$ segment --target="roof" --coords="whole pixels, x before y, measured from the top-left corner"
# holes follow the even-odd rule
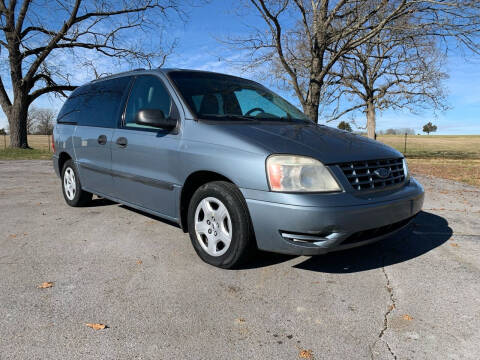
[[[106,76],[96,79],[92,80],[91,83],[99,82],[104,80],[133,75],[137,74],[138,72],[147,73],[153,73],[160,72],[166,74],[174,71],[185,72],[192,72],[205,73],[236,77],[238,76],[202,70],[187,69],[175,68],[165,68],[149,69],[139,68],[130,71],[122,72]]]

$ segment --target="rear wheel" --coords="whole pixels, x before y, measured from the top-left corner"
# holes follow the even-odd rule
[[[207,263],[222,268],[232,268],[247,259],[254,242],[253,232],[247,207],[242,195],[236,186],[228,182],[218,181],[205,184],[195,192],[190,202],[188,213],[188,227],[192,244],[200,258]]]
[[[92,194],[83,190],[82,190],[77,170],[75,166],[73,161],[71,159],[66,161],[63,167],[62,172],[62,188],[64,197],[67,204],[73,207],[77,207],[86,205],[92,198]]]

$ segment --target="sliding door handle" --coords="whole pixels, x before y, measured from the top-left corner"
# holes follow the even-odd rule
[[[100,135],[97,140],[98,144],[103,145],[105,145],[107,143],[107,139],[106,135]]]
[[[120,137],[116,140],[116,144],[121,147],[127,147],[128,143],[127,138],[123,137]]]

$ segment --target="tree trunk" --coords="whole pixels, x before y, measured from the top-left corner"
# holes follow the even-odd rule
[[[25,149],[29,148],[28,144],[27,133],[27,121],[28,109],[29,105],[24,95],[19,95],[15,100],[11,107],[9,112],[7,115],[9,123],[10,129],[10,147],[15,148],[21,148]]]
[[[306,103],[303,107],[304,112],[307,117],[316,123],[318,122],[318,105],[317,105],[310,103]]]
[[[312,79],[310,81],[308,93],[305,103],[303,106],[304,113],[313,121],[318,124],[318,115],[320,100],[320,96],[321,88],[323,84],[319,81]]]
[[[375,137],[376,129],[376,117],[375,106],[373,100],[368,100],[367,103],[367,134],[369,138],[373,139],[377,138]]]

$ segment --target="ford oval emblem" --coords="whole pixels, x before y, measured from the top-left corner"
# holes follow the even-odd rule
[[[382,167],[375,170],[374,173],[378,178],[385,179],[389,177],[390,177],[391,173],[391,169]]]

